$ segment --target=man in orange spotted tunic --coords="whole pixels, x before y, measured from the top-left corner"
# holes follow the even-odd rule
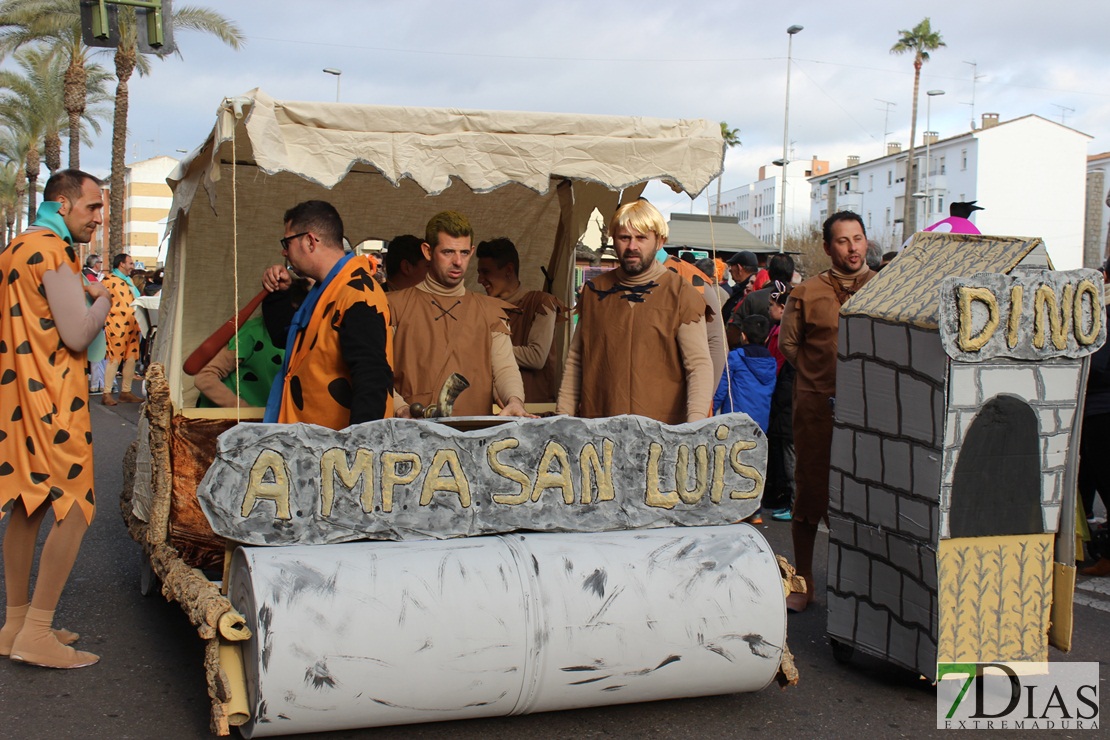
[[[63,170],[49,178],[35,223],[0,252],[0,438],[0,517],[8,520],[3,546],[7,620],[0,632],[0,653],[20,662],[54,668],[76,668],[96,663],[97,656],[67,646],[79,637],[70,631],[51,629],[54,611],[95,510],[92,440],[85,369],[87,347],[102,330],[111,303],[104,287],[94,283],[83,287],[75,243],[87,243],[102,220],[103,203],[98,179],[78,170]],[[29,585],[37,536],[48,510],[53,510],[54,522],[42,550],[33,597]],[[88,307],[85,294],[95,300]]]
[[[264,421],[286,423],[305,422],[336,429],[393,416],[392,336],[387,330],[391,316],[384,290],[373,277],[369,259],[343,251],[343,221],[334,207],[325,201],[306,201],[285,212],[285,236],[280,240],[284,255],[298,274],[316,282],[295,312],[289,299],[292,276],[282,264],[268,267],[263,275],[263,286],[272,293],[263,303],[264,318],[275,346],[286,350],[285,363],[272,388]]]
[[[112,258],[112,272],[102,280],[111,297],[112,306],[105,329],[107,366],[105,373],[105,387],[101,402],[106,405],[116,405],[117,401],[110,395],[111,387],[118,369],[122,366],[119,402],[138,403],[144,400],[131,392],[137,361],[139,357],[141,333],[132,303],[140,295],[130,276],[133,266],[131,255],[120,253]]]

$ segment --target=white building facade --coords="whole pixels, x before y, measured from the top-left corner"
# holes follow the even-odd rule
[[[166,155],[129,164],[125,177],[124,218],[124,248],[133,258],[136,263],[142,262],[146,269],[153,269],[159,261],[159,248],[167,230],[167,221],[172,201],[172,193],[166,179],[177,165],[179,161]]]
[[[735,218],[741,226],[769,245],[777,245],[780,222],[777,214],[781,206],[782,172],[780,167],[761,166],[759,170],[759,177],[756,181],[721,193],[719,211],[716,196],[711,196],[709,210],[711,214]],[[817,160],[815,156],[811,161],[792,162],[787,174],[786,191],[787,195],[785,226],[788,234],[795,229],[808,228],[811,218],[807,178],[829,172],[828,161]]]
[[[1032,114],[1000,123],[996,114],[983,114],[983,128],[939,140],[933,132],[925,132],[926,142],[914,149],[918,179],[912,193],[918,199],[916,231],[949,216],[951,202],[976,201],[984,210],[975,212],[970,218],[984,234],[1042,237],[1056,269],[1073,269],[1083,266],[1087,149],[1091,136]],[[862,215],[870,237],[879,241],[885,251],[896,249],[902,242],[902,222],[907,154],[890,144],[888,155],[862,164],[850,157],[848,166],[825,175],[811,177],[811,220],[820,224],[831,212],[851,210]]]

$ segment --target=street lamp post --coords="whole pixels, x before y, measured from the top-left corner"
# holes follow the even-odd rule
[[[336,102],[340,102],[340,80],[342,72],[341,70],[334,68],[324,68],[322,72],[336,76]]]
[[[788,159],[789,127],[790,74],[792,54],[792,37],[804,29],[802,25],[792,25],[787,28],[788,38],[788,48],[785,103],[783,147],[782,158],[782,172],[781,185],[782,191],[780,199],[780,224],[778,244],[780,254],[784,251],[785,220],[786,214],[786,192]]]
[[[933,134],[931,127],[931,101],[933,97],[946,94],[944,90],[934,89],[927,91],[927,121],[926,144],[925,179],[924,189],[926,205],[925,213],[926,221],[933,207],[931,197],[930,147]],[[927,222],[924,226],[928,226]]]

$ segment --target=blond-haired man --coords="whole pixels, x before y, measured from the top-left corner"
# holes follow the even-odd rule
[[[578,302],[579,322],[567,361],[556,411],[589,419],[633,413],[673,425],[707,417],[715,385],[706,331],[706,302],[696,289],[677,274],[664,268],[655,257],[666,241],[669,231],[660,211],[643,199],[622,205],[611,219],[610,230],[621,266],[584,283]]]

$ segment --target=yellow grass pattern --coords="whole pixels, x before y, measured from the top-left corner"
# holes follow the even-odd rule
[[[1047,637],[1052,599],[1052,568],[1053,534],[1037,534],[947,539],[940,542],[938,552],[938,662],[1047,661]]]

